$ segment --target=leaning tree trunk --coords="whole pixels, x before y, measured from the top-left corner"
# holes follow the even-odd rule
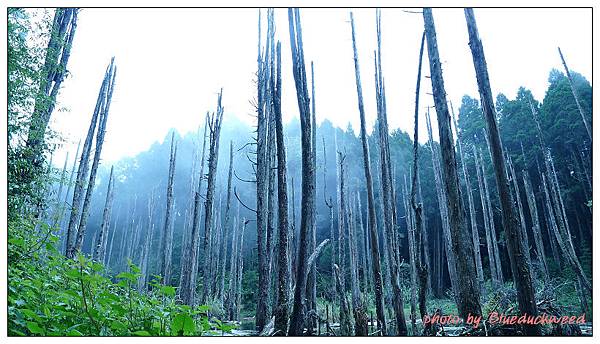
[[[228,175],[227,190],[227,195],[225,211],[225,223],[223,227],[224,235],[223,233],[222,250],[222,256],[220,270],[220,282],[218,295],[221,297],[222,304],[225,305],[225,296],[224,292],[225,288],[225,281],[227,258],[228,240],[230,236],[231,222],[231,189],[232,185],[233,163],[233,141],[230,141],[230,155]]]
[[[91,200],[91,197],[95,182],[96,173],[99,162],[109,109],[115,82],[116,72],[116,68],[113,57],[107,69],[87,135],[86,139],[84,143],[84,148],[78,170],[72,205],[71,215],[67,232],[67,240],[66,257],[73,258],[77,251],[81,250],[87,222]],[[85,195],[83,199],[83,205],[81,205],[83,193],[84,185],[87,174],[92,141],[97,121],[98,123],[98,131],[96,137],[96,144],[93,161]],[[76,235],[73,242],[72,235]],[[81,206],[81,214],[79,208]]]
[[[559,46],[558,50],[560,57],[568,79],[570,87],[583,122],[589,138],[591,143],[592,139],[592,128],[588,122],[585,114],[579,100],[578,94],[575,87],[571,74],[563,56],[563,55],[561,50]]]
[[[170,279],[172,245],[172,234],[171,221],[173,206],[173,183],[175,170],[177,146],[174,142],[174,133],[173,131],[171,141],[171,146],[167,188],[167,197],[165,219],[163,228],[161,244],[162,248],[162,252],[160,252],[159,273],[162,278],[163,285],[169,285]]]
[[[355,74],[361,127],[360,133],[362,145],[362,149],[368,201],[368,226],[370,234],[372,268],[373,272],[375,299],[377,318],[377,325],[381,335],[387,334],[384,310],[383,293],[378,237],[376,225],[375,204],[373,193],[373,182],[370,168],[369,153],[369,149],[367,139],[365,114],[362,93],[355,36],[354,21],[352,11],[350,17],[352,33],[352,39],[354,55]]]
[[[302,199],[298,262],[296,274],[296,286],[294,292],[294,299],[288,335],[302,335],[305,320],[304,311],[304,296],[306,292],[306,287],[303,282],[308,269],[307,262],[307,247],[315,219],[314,214],[314,179],[315,169],[313,157],[312,133],[313,129],[310,112],[310,100],[308,95],[301,28],[299,9],[288,9],[290,42],[293,65],[293,73],[295,82],[298,105],[300,113],[302,158]]]
[[[466,218],[460,190],[457,169],[457,164],[451,130],[450,117],[447,106],[446,95],[439,56],[434,22],[431,9],[427,8],[422,10],[424,17],[434,102],[437,115],[442,161],[442,174],[447,197],[448,212],[450,223],[452,246],[456,261],[456,269],[458,277],[457,284],[457,303],[459,315],[465,319],[470,315],[482,315],[481,308],[479,301],[479,291],[474,263],[472,242],[467,227]]]
[[[537,316],[538,312],[535,300],[535,293],[531,273],[531,269],[527,260],[523,243],[519,238],[519,230],[512,203],[503,155],[503,149],[498,128],[496,115],[482,43],[479,36],[473,10],[467,7],[465,14],[469,36],[469,44],[471,49],[482,106],[486,124],[486,131],[492,155],[492,160],[501,204],[503,225],[508,248],[514,282],[516,289],[520,313],[532,316]],[[526,326],[527,335],[540,335],[541,331],[540,326],[536,325]]]
[[[33,112],[29,125],[28,135],[24,152],[25,156],[33,169],[25,175],[27,182],[31,181],[36,170],[42,167],[44,156],[44,138],[51,116],[56,104],[56,99],[62,83],[68,72],[67,67],[76,30],[79,8],[56,8],[43,66],[41,71],[39,87],[36,95]]]
[[[100,230],[97,239],[94,243],[95,246],[93,251],[93,255],[92,259],[96,261],[102,261],[101,259],[103,256],[106,249],[105,242],[105,238],[108,234],[108,229],[110,225],[110,220],[111,214],[114,195],[114,187],[113,170],[112,165],[109,177],[107,193]]]

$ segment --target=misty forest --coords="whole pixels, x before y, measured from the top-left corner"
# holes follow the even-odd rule
[[[401,34],[420,37],[413,88],[404,90],[413,100],[412,113],[387,113],[385,72],[382,68],[382,46],[395,44],[381,40],[381,11],[372,9],[376,25],[376,47],[361,45],[358,34],[362,24],[347,10],[347,28],[351,43],[355,98],[334,100],[353,103],[360,128],[334,126],[320,110],[319,57],[304,55],[301,9],[256,10],[256,27],[257,46],[254,90],[252,126],[227,114],[228,90],[224,87],[215,95],[213,108],[195,109],[201,125],[183,134],[174,129],[144,152],[109,163],[103,160],[103,143],[110,138],[111,96],[128,90],[119,89],[119,55],[94,68],[104,72],[95,89],[78,90],[98,96],[89,107],[87,132],[70,133],[81,141],[61,162],[52,159],[64,140],[51,125],[69,68],[71,47],[77,44],[78,8],[53,8],[40,24],[31,18],[31,9],[8,8],[7,220],[8,224],[8,336],[324,336],[575,336],[592,335],[592,84],[570,67],[568,57],[579,52],[557,49],[543,53],[559,62],[549,72],[544,99],[535,99],[530,89],[520,87],[513,100],[501,93],[494,98],[484,49],[495,42],[480,40],[475,9],[463,10],[469,45],[454,45],[472,60],[478,94],[463,95],[460,105],[448,101],[444,83],[444,51],[438,49],[434,9],[412,9],[412,15],[423,18],[423,26]],[[291,64],[295,102],[282,105],[282,59]],[[376,122],[366,120],[363,90],[375,86]],[[415,131],[390,130],[387,115],[409,118]],[[300,116],[283,122],[283,113],[295,106]],[[361,75],[359,65],[374,64],[375,75]],[[359,61],[360,49],[373,49],[374,58]],[[287,27],[275,27],[275,13],[286,16]],[[29,37],[42,27],[42,39]],[[426,136],[417,130],[426,123]]]

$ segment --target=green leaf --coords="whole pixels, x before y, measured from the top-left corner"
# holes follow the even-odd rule
[[[40,320],[40,316],[36,313],[33,311],[29,309],[20,309],[21,313],[27,317],[28,318],[39,321]]]
[[[83,334],[77,330],[75,329],[70,330],[67,334],[67,336],[83,336]]]
[[[190,315],[184,314],[178,314],[173,318],[171,326],[171,330],[174,335],[182,335],[182,331],[184,335],[190,335],[194,334],[195,330],[195,324],[193,320]]]
[[[151,335],[148,331],[142,330],[138,331],[133,332],[133,335],[136,336],[151,336]]]
[[[171,286],[163,286],[162,288],[161,286],[161,290],[165,296],[174,297],[175,295],[175,288]]]
[[[34,322],[27,322],[27,327],[31,333],[36,334],[44,334],[44,330],[40,327],[39,327],[38,323]]]

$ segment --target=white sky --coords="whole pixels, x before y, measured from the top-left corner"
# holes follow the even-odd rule
[[[68,68],[72,74],[63,84],[58,105],[69,110],[54,113],[52,127],[67,139],[69,144],[55,154],[55,164],[61,166],[67,149],[73,154],[78,140],[85,137],[103,74],[111,56],[116,56],[118,72],[102,157],[106,163],[147,150],[153,142],[163,139],[170,128],[175,128],[182,134],[195,130],[203,120],[206,111],[215,109],[217,92],[223,86],[225,118],[234,116],[250,124],[254,121],[251,101],[255,96],[254,74],[256,70],[258,9],[85,9],[80,12],[76,36]],[[591,83],[592,67],[592,9],[476,9],[475,13],[487,60],[492,88],[495,95],[501,92],[513,99],[519,86],[530,88],[538,101],[543,98],[551,68],[562,68],[557,50],[560,45],[570,69],[582,73]],[[317,122],[326,118],[345,130],[348,122],[358,131],[359,123],[348,9],[300,9],[308,74],[311,59],[315,64]],[[418,52],[423,26],[422,14],[405,13],[400,9],[382,9],[382,66],[385,79],[389,126],[412,133]],[[433,9],[447,94],[457,112],[463,94],[478,98],[463,9]],[[354,12],[367,123],[370,127],[375,120],[373,52],[376,46],[375,25],[375,9],[359,9]],[[276,12],[277,39],[282,40],[283,106],[284,121],[299,116],[291,68],[287,11],[279,8]],[[423,78],[421,85],[421,107],[432,105],[430,79]],[[423,75],[428,75],[428,61],[424,60]],[[419,137],[425,138],[424,120]]]

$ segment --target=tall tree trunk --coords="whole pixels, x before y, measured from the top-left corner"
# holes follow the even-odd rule
[[[81,140],[80,140],[77,147],[75,156],[74,157],[70,175],[69,181],[63,203],[62,203],[59,216],[60,220],[60,236],[61,242],[60,251],[62,252],[66,250],[66,229],[67,231],[65,220],[64,213],[68,206],[68,200],[71,193],[71,189],[73,185],[73,179],[75,175],[75,172],[77,164],[77,160],[79,156],[79,152],[81,143]]]
[[[296,276],[296,287],[294,293],[294,300],[288,335],[302,335],[305,318],[304,313],[304,296],[306,292],[306,286],[302,283],[308,270],[306,252],[309,239],[315,221],[314,206],[314,179],[315,169],[313,155],[312,133],[313,129],[310,112],[310,100],[308,95],[304,59],[303,45],[299,9],[289,9],[288,12],[290,37],[293,66],[293,73],[295,82],[298,105],[300,113],[302,158],[302,199],[298,262]]]
[[[428,133],[428,141],[431,153],[432,161],[432,165],[434,173],[434,179],[435,183],[442,229],[443,248],[445,252],[449,276],[453,293],[457,296],[457,281],[456,264],[454,254],[451,248],[450,228],[447,205],[447,197],[445,189],[442,185],[441,169],[439,160],[440,158],[439,151],[434,148],[431,122],[428,108],[426,115],[426,121]],[[440,274],[443,274],[443,269],[440,265]],[[441,277],[439,281],[443,280]]]
[[[497,125],[497,121],[482,43],[479,36],[473,10],[466,7],[465,14],[469,36],[469,43],[472,53],[480,96],[486,124],[486,131],[490,147],[496,180],[501,204],[503,225],[511,264],[511,268],[516,289],[520,313],[532,316],[537,316],[538,312],[536,304],[530,267],[526,257],[523,243],[519,238],[518,226],[512,204],[503,155],[503,150]],[[525,326],[527,335],[540,335],[541,331],[540,326],[535,325]]]
[[[492,238],[492,233],[489,222],[494,220],[489,218],[488,203],[486,197],[485,188],[483,182],[484,175],[479,162],[478,153],[475,147],[473,147],[473,154],[475,162],[478,182],[478,186],[480,194],[482,212],[486,237],[486,243],[492,283],[492,287],[496,289],[500,287],[500,280],[498,276],[496,257],[494,250],[494,242]]]
[[[430,8],[424,8],[423,13],[429,59],[434,102],[437,115],[442,161],[442,174],[447,196],[447,200],[452,246],[456,261],[456,270],[459,277],[457,281],[457,303],[459,315],[465,319],[470,315],[482,315],[481,308],[479,301],[479,291],[475,268],[472,242],[467,227],[465,214],[459,184],[456,159],[450,121],[450,115],[448,111],[440,60],[437,45],[437,41],[433,17]]]
[[[521,234],[525,249],[525,255],[531,267],[532,265],[530,253],[530,247],[529,242],[523,209],[518,185],[518,181],[511,158],[507,156],[508,169],[509,175],[509,182],[512,181],[514,193],[514,199],[516,200],[519,217],[519,221],[521,230]]]
[[[213,291],[211,287],[213,282],[213,270],[210,263],[207,264],[209,257],[213,257],[213,246],[210,241],[212,229],[214,225],[213,220],[213,214],[214,192],[216,181],[216,175],[218,163],[219,146],[221,125],[224,111],[222,105],[222,88],[218,95],[217,108],[216,113],[213,113],[209,122],[210,135],[209,144],[208,172],[207,183],[207,189],[205,201],[205,220],[204,224],[205,232],[203,247],[204,255],[204,286],[202,300],[203,304],[212,296]]]
[[[316,201],[316,154],[317,156],[316,133],[317,128],[316,121],[315,98],[314,67],[313,61],[311,61],[311,120],[313,129],[311,134],[313,167],[314,165],[315,171],[313,175],[313,186],[312,190],[313,194],[312,196]],[[307,309],[316,311],[317,306],[316,301],[316,260],[309,268],[309,276],[307,288],[307,295],[306,297],[308,301]],[[309,244],[311,252],[314,252],[316,248],[316,220],[313,223]],[[317,326],[316,317],[311,317],[307,320],[309,321],[308,331],[308,335],[313,335],[312,330]],[[317,209],[315,200],[313,203],[313,213],[316,219]]]
[[[279,42],[277,42],[276,53],[276,76],[271,76],[271,86],[274,91],[273,104],[275,123],[277,155],[278,216],[278,238],[277,257],[278,261],[277,302],[275,309],[275,335],[284,336],[287,334],[288,316],[288,301],[290,278],[289,261],[288,257],[289,245],[288,201],[287,188],[286,156],[281,108],[281,47]]]
[[[172,244],[172,234],[171,221],[173,206],[173,183],[175,171],[177,149],[177,145],[174,141],[174,131],[172,134],[168,177],[167,190],[165,219],[163,228],[161,244],[162,248],[159,265],[160,272],[159,273],[162,278],[163,285],[169,285],[170,283],[171,262]]]
[[[406,324],[404,316],[404,310],[402,291],[400,287],[398,266],[400,262],[398,255],[399,251],[397,247],[395,230],[396,226],[392,171],[391,170],[391,158],[388,138],[389,134],[387,119],[387,115],[384,80],[381,65],[381,15],[378,9],[376,13],[377,49],[375,59],[375,76],[376,92],[379,133],[379,146],[381,169],[381,181],[383,200],[383,218],[385,235],[387,240],[388,268],[390,272],[392,291],[392,301],[396,318],[397,335],[407,335]]]
[[[579,100],[578,94],[575,87],[571,74],[568,68],[561,50],[558,46],[558,51],[564,68],[569,82],[570,87],[580,114],[586,130],[591,144],[592,140],[592,130],[591,126],[588,122],[585,114]]]
[[[426,237],[426,232],[424,231],[423,220],[422,203],[417,204],[416,196],[417,192],[417,182],[419,179],[419,172],[418,168],[419,160],[418,150],[419,146],[418,128],[419,120],[419,98],[421,77],[422,61],[425,39],[425,33],[424,31],[421,40],[419,56],[418,71],[416,86],[414,124],[413,147],[413,161],[412,172],[411,195],[410,201],[416,230],[414,234],[416,252],[415,256],[416,260],[416,266],[419,284],[419,308],[422,321],[427,314],[426,303],[426,295],[428,287],[428,265],[423,263],[421,247],[423,242]],[[429,255],[426,251],[424,256]]]
[[[39,87],[35,100],[33,112],[29,125],[28,135],[24,152],[25,158],[30,162],[33,169],[27,173],[25,177],[27,182],[31,181],[36,170],[42,167],[44,159],[44,139],[47,127],[56,103],[56,99],[62,83],[68,72],[67,67],[76,30],[79,8],[56,8],[43,66],[40,77]]]
[[[221,299],[223,305],[225,305],[225,296],[224,292],[225,288],[225,280],[227,257],[228,253],[227,252],[231,226],[231,189],[232,185],[233,163],[233,141],[230,141],[230,155],[228,175],[227,190],[227,197],[225,211],[225,223],[223,227],[224,232],[221,251],[222,251],[222,257],[220,267],[220,279],[219,290],[218,294]]]
[[[387,334],[384,310],[383,293],[379,248],[376,223],[375,204],[373,193],[373,182],[370,168],[369,153],[369,149],[367,139],[365,113],[363,103],[362,91],[358,61],[358,56],[356,44],[353,14],[351,11],[350,16],[352,35],[352,39],[354,55],[355,74],[361,127],[360,133],[361,139],[367,192],[368,206],[368,225],[370,234],[371,254],[374,284],[377,319],[377,326],[382,336]]]
[[[67,234],[67,240],[66,257],[73,258],[77,251],[81,250],[88,218],[92,192],[95,184],[96,173],[99,162],[104,136],[116,75],[116,67],[112,58],[105,75],[86,139],[84,143],[84,148],[78,170],[72,205],[72,209]],[[85,195],[82,205],[82,200],[84,185],[87,174],[91,149],[92,139],[98,121],[98,131],[96,137],[96,143],[93,161]],[[72,234],[76,236],[73,242]],[[78,211],[81,205],[81,213]]]
[[[477,271],[477,278],[479,282],[481,292],[484,293],[484,284],[483,267],[481,259],[480,244],[479,232],[477,225],[472,190],[469,177],[467,170],[465,156],[463,152],[461,141],[463,140],[458,128],[453,109],[452,102],[450,106],[453,123],[457,136],[457,142],[459,155],[461,163],[462,171],[466,189],[469,208],[470,221],[472,234],[474,258]]]
[[[269,157],[267,149],[268,129],[269,120],[267,102],[267,84],[269,68],[268,67],[270,43],[269,44],[272,21],[270,19],[271,13],[269,9],[268,16],[268,26],[266,50],[265,55],[262,55],[261,36],[261,15],[259,10],[259,31],[258,54],[258,91],[256,154],[256,186],[257,190],[256,195],[256,220],[258,255],[258,295],[256,309],[255,321],[256,330],[260,332],[266,324],[267,320],[268,300],[268,292],[269,288],[268,279],[268,267],[269,263],[267,247],[268,195],[268,178],[270,170]]]
[[[93,255],[92,259],[96,261],[102,261],[101,259],[104,255],[106,249],[105,242],[105,238],[108,234],[108,229],[110,225],[110,220],[112,208],[114,193],[113,167],[112,165],[109,177],[107,193],[100,230],[97,239],[94,243],[95,246],[93,251]]]
[[[547,263],[545,254],[538,213],[537,205],[535,197],[531,183],[529,175],[526,169],[523,169],[522,172],[524,185],[527,197],[527,200],[531,217],[532,218],[534,238],[536,249],[537,257],[545,280],[548,280],[549,276]]]

